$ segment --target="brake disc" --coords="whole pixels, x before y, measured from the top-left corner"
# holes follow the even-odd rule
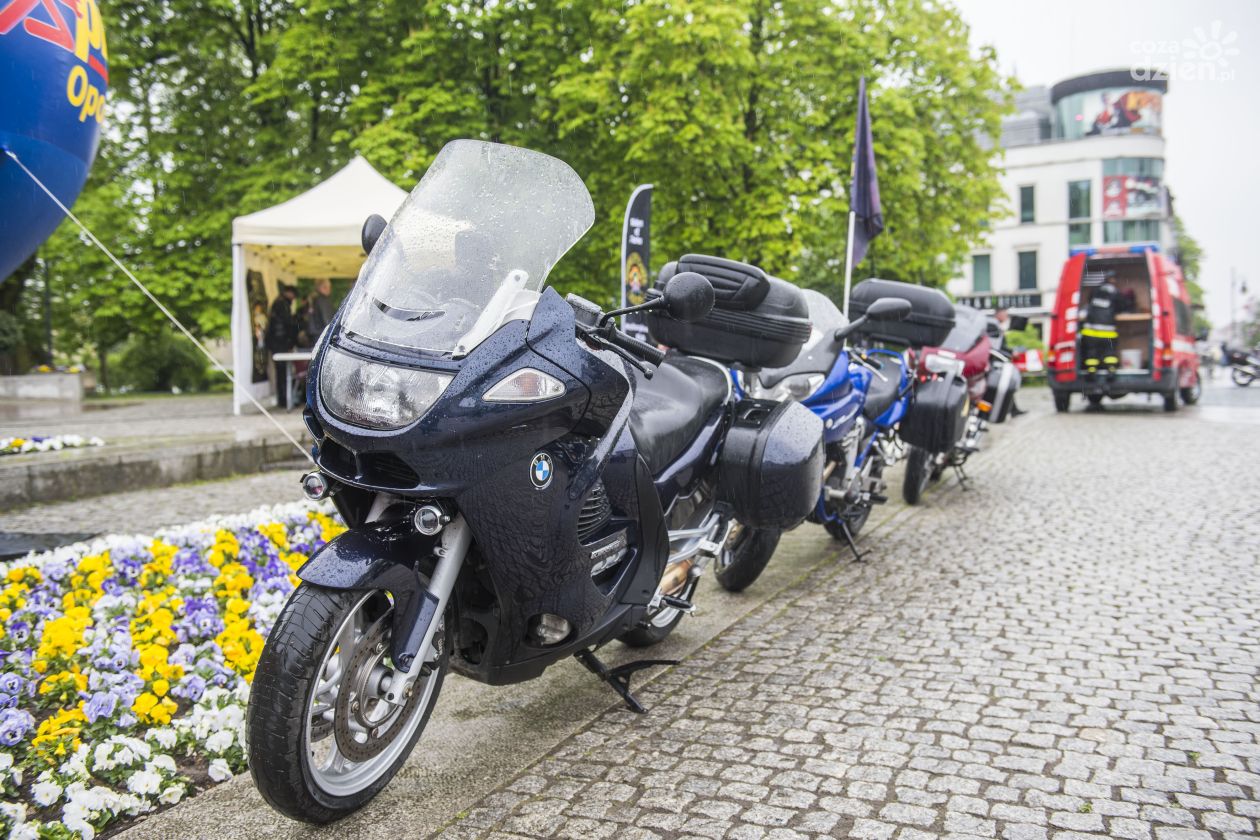
[[[402,705],[391,704],[382,697],[380,689],[381,679],[391,670],[383,663],[388,655],[388,639],[392,611],[378,619],[358,641],[337,693],[333,729],[339,751],[349,760],[359,762],[370,760],[383,751],[406,725],[424,693],[416,683]]]

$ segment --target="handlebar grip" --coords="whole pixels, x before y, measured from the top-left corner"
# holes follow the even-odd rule
[[[609,341],[631,354],[653,365],[658,366],[664,361],[666,354],[650,344],[641,341],[619,331],[613,331],[610,336]]]

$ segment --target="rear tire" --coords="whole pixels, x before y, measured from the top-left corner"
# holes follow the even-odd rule
[[[1163,410],[1169,413],[1176,412],[1179,406],[1178,401],[1178,395],[1176,391],[1174,391],[1163,395]]]
[[[1202,384],[1200,376],[1196,371],[1193,385],[1189,387],[1180,389],[1180,394],[1182,402],[1187,405],[1195,405],[1199,400],[1202,393]]]
[[[1061,413],[1065,413],[1070,410],[1071,392],[1066,392],[1054,391],[1053,396],[1054,404],[1056,412]]]
[[[763,572],[774,553],[780,540],[782,531],[775,529],[753,529],[743,526],[725,548],[725,564],[720,563],[715,575],[716,580],[723,589],[730,592],[740,592],[752,585]]]
[[[1246,387],[1250,385],[1254,378],[1251,374],[1238,368],[1231,369],[1231,377],[1233,382],[1240,387]]]
[[[1098,409],[1102,407],[1104,399],[1104,396],[1100,394],[1092,394],[1087,396],[1087,400],[1091,409]]]
[[[932,454],[917,446],[911,446],[907,455],[906,468],[903,483],[903,498],[907,504],[912,505],[918,504],[932,477]]]
[[[251,774],[261,795],[274,809],[293,819],[316,824],[328,823],[358,810],[380,792],[400,769],[423,732],[439,694],[449,658],[444,636],[432,672],[414,682],[415,701],[406,701],[399,710],[369,692],[355,677],[381,665],[376,640],[382,640],[388,653],[388,617],[393,613],[382,593],[352,592],[302,584],[292,595],[267,639],[252,685],[247,715],[247,749]],[[364,754],[360,760],[348,759],[339,743],[341,728]],[[337,699],[350,683],[363,690],[347,694],[345,718]],[[312,723],[317,699],[329,705],[316,725]],[[317,746],[332,751],[325,767],[316,757]],[[371,732],[353,729],[363,718],[376,727]],[[359,611],[373,624],[359,635]]]

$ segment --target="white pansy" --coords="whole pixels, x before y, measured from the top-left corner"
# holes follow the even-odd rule
[[[127,779],[126,786],[128,790],[138,795],[147,796],[157,794],[161,788],[162,778],[160,774],[148,769],[144,769],[134,773]]]
[[[52,805],[60,798],[62,791],[62,787],[54,782],[50,781],[41,781],[33,785],[31,792],[32,800],[41,807],[47,807]]]
[[[205,742],[205,747],[207,751],[214,753],[222,753],[231,748],[235,740],[233,732],[229,730],[221,730],[211,735]]]
[[[156,755],[149,765],[152,767],[170,774],[175,774],[177,771],[177,766],[174,760],[170,755]]]
[[[177,804],[183,797],[185,790],[184,785],[171,785],[162,790],[157,800],[162,804],[169,805]]]
[[[208,769],[208,774],[211,779],[216,782],[222,782],[232,778],[232,773],[226,761],[220,757],[210,762]]]
[[[109,740],[97,745],[93,755],[93,769],[100,771],[106,771],[112,769],[117,766],[116,762],[112,760],[112,754],[114,746]]]
[[[69,802],[62,808],[62,824],[69,830],[78,832],[84,840],[92,840],[95,836],[95,828],[90,824],[91,812],[80,803],[76,802]]]
[[[20,824],[26,821],[26,808],[24,804],[4,801],[0,801],[0,815],[13,824]]]
[[[177,734],[173,728],[165,727],[149,730],[145,736],[155,741],[158,745],[164,749],[170,749],[174,748],[177,738]]]
[[[5,752],[0,752],[0,773],[7,771],[12,766],[14,762],[13,756],[9,753]]]
[[[14,827],[9,834],[9,840],[37,840],[38,836],[39,823],[24,823]]]

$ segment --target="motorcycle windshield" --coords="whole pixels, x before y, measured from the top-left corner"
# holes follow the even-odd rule
[[[460,140],[447,144],[397,212],[373,248],[346,303],[341,329],[355,337],[397,348],[463,357],[512,317],[528,317],[552,267],[594,223],[594,209],[590,195],[578,175],[564,162],[540,152],[488,142]]]

